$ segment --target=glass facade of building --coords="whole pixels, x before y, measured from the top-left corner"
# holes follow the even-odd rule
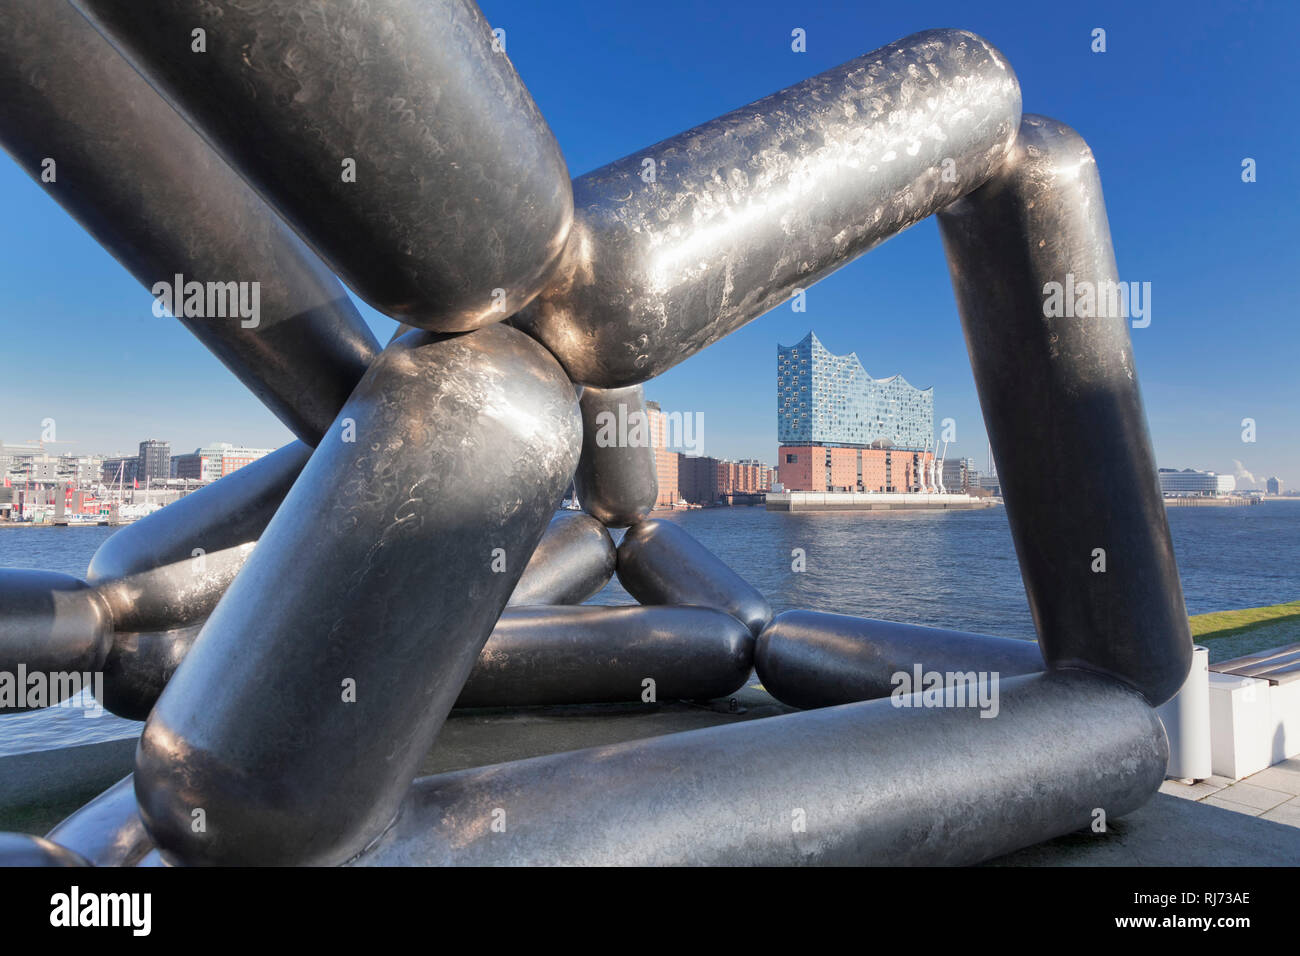
[[[835,356],[811,332],[795,346],[778,346],[777,392],[778,398],[778,444],[787,445],[871,446],[879,441],[884,447],[921,450],[933,447],[933,389],[916,389],[899,375],[884,379],[873,379],[865,370],[855,353]]]

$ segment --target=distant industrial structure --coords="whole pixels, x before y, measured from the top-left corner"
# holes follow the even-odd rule
[[[811,331],[797,345],[777,348],[778,481],[786,492],[934,492],[947,481],[936,469],[933,388],[914,388],[900,375],[878,380],[868,374],[855,353],[834,356]]]

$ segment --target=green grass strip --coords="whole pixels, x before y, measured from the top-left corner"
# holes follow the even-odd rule
[[[1193,638],[1199,641],[1208,640],[1244,633],[1262,625],[1293,619],[1300,620],[1300,600],[1270,606],[1215,612],[1193,616],[1189,618]]]

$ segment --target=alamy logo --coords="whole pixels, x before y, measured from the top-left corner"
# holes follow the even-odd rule
[[[703,413],[658,412],[663,435],[656,437],[649,411],[629,409],[626,403],[619,403],[615,409],[598,412],[595,417],[596,432],[595,439],[597,447],[659,447],[682,450],[691,454],[701,454],[703,446]]]
[[[260,323],[260,282],[252,281],[200,282],[196,280],[185,281],[183,274],[176,274],[171,282],[161,281],[154,283],[150,290],[155,298],[152,313],[159,318],[168,315],[178,318],[240,318],[241,328],[256,328]]]
[[[1000,711],[998,685],[1000,672],[949,672],[925,671],[918,662],[911,672],[899,671],[891,675],[891,703],[898,708],[968,708],[979,708],[981,718],[994,718]]]
[[[50,925],[56,927],[130,927],[136,937],[149,935],[151,931],[151,893],[81,893],[78,886],[73,885],[68,893],[56,893],[51,898]]]
[[[26,665],[19,662],[16,672],[0,671],[0,710],[12,708],[20,710],[59,707],[85,710],[84,718],[103,717],[103,672],[27,671]],[[91,703],[87,706],[83,697],[85,690],[92,693]]]
[[[1151,282],[1076,281],[1073,273],[1067,273],[1064,283],[1052,281],[1046,283],[1043,288],[1044,301],[1043,314],[1045,318],[1133,318],[1133,328],[1147,328],[1151,321]]]

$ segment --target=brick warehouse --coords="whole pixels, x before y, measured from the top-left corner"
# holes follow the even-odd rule
[[[816,445],[782,445],[779,449],[777,479],[786,491],[912,492],[921,491],[928,481],[934,453],[897,449],[839,447]]]

